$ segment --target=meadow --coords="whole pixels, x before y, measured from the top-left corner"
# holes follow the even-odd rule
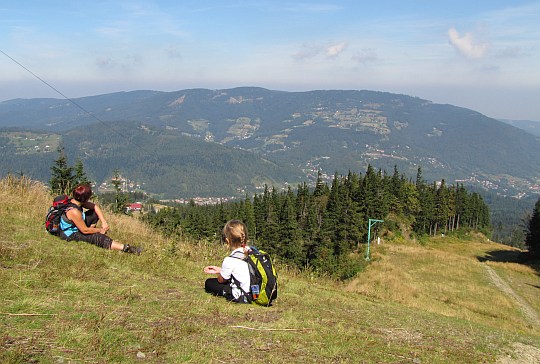
[[[210,264],[219,264],[226,252],[218,243],[168,239],[154,232],[134,217],[109,214],[110,235],[119,241],[143,246],[146,250],[139,256],[105,250],[83,243],[65,242],[45,232],[43,222],[51,197],[43,185],[32,180],[9,177],[0,181],[0,363],[238,363],[261,361],[272,363],[494,363],[503,364],[540,362],[540,278],[538,265],[521,263],[521,251],[488,240],[485,236],[474,233],[417,240],[409,240],[406,233],[386,236],[380,245],[373,244],[371,264],[354,279],[342,282],[291,269],[277,262],[279,277],[279,298],[272,307],[233,304],[205,293],[203,266]]]

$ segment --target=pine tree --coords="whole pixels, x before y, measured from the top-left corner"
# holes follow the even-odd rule
[[[365,232],[364,224],[365,218],[362,213],[359,204],[360,183],[359,176],[350,172],[345,182],[346,195],[343,204],[343,211],[346,219],[345,224],[348,230],[347,236],[349,241],[349,245],[350,249],[354,249],[358,247],[363,240]]]
[[[258,207],[261,211],[256,211],[257,229],[260,233],[258,241],[262,244],[263,249],[272,254],[277,252],[279,241],[279,223],[280,201],[275,189],[273,186],[271,192],[266,185]],[[262,221],[258,220],[262,217]],[[262,225],[259,228],[258,224]]]
[[[309,189],[305,181],[302,185],[298,185],[297,189],[296,202],[296,207],[298,227],[305,236],[306,230],[308,226],[307,225],[308,212],[310,208],[310,202]]]
[[[389,192],[389,197],[390,209],[397,214],[401,214],[403,212],[403,208],[404,198],[402,194],[403,192],[403,184],[406,182],[399,175],[398,171],[397,166],[394,166],[394,171],[390,181]]]
[[[334,176],[326,208],[326,213],[324,217],[323,229],[323,233],[325,238],[330,241],[336,241],[338,236],[338,231],[341,230],[341,226],[339,226],[339,217],[341,213],[340,186],[337,173]]]
[[[435,196],[435,207],[434,226],[434,230],[433,235],[437,234],[438,230],[444,228],[444,232],[446,233],[446,224],[448,217],[450,213],[449,198],[448,189],[447,191],[445,180],[443,179],[439,187],[436,191]]]
[[[328,195],[329,191],[327,184],[323,181],[322,176],[322,172],[319,170],[318,172],[316,184],[314,192],[314,196],[319,196]]]
[[[73,172],[73,168],[68,166],[67,158],[64,150],[63,146],[59,146],[57,150],[59,154],[58,158],[55,160],[54,164],[51,168],[51,178],[49,182],[51,190],[54,194],[61,194],[65,193],[67,194],[71,193],[71,189],[75,186]]]
[[[255,194],[253,198],[254,220],[255,226],[253,231],[249,231],[252,237],[256,242],[262,241],[264,235],[265,225],[265,211],[266,209],[264,205],[263,197]]]
[[[284,197],[283,205],[282,205],[279,218],[280,222],[279,227],[279,245],[280,255],[282,255],[285,260],[296,266],[304,266],[306,259],[303,250],[302,241],[300,240],[296,215],[296,211],[294,201],[294,195],[290,190]]]
[[[381,208],[381,204],[379,192],[379,183],[380,181],[372,166],[368,165],[365,177],[363,179],[361,189],[361,194],[363,198],[362,204],[364,209],[364,213],[367,218],[381,219],[385,217],[380,214]]]
[[[415,184],[411,183],[404,182],[401,187],[401,191],[400,195],[402,196],[403,200],[401,203],[403,207],[403,211],[405,215],[410,217],[415,216],[418,214],[420,207],[419,194]]]
[[[425,182],[422,175],[422,171],[421,167],[418,167],[417,172],[416,181],[416,185],[418,189],[421,185],[425,184]]]
[[[256,230],[254,204],[252,203],[250,198],[246,195],[245,199],[243,202],[243,208],[242,219],[246,226],[249,233],[250,239],[255,238],[256,234]]]
[[[112,207],[113,212],[118,213],[123,213],[125,209],[128,199],[127,194],[123,191],[121,187],[123,182],[122,183],[122,178],[118,169],[113,172],[113,176],[111,182],[115,189],[115,202]]]
[[[529,249],[530,253],[536,256],[540,256],[540,197],[534,206],[534,209],[530,219],[529,220],[527,235],[525,239],[525,243]]]
[[[457,186],[456,194],[455,199],[455,211],[456,215],[455,222],[455,229],[459,229],[463,221],[467,221],[468,219],[469,212],[468,195],[467,191],[463,185],[463,184]]]
[[[90,184],[91,182],[88,178],[84,170],[84,168],[83,163],[81,159],[77,159],[77,160],[74,167],[75,176],[74,174],[74,183],[75,185],[84,184]]]
[[[432,236],[434,224],[433,223],[435,216],[435,189],[427,185],[421,180],[417,185],[419,201],[420,201],[418,212],[415,218],[416,221],[414,225],[414,229],[416,233],[423,234],[427,233]]]

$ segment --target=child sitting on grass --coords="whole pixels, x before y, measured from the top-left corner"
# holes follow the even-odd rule
[[[250,292],[250,277],[248,263],[243,260],[251,248],[246,245],[248,239],[248,235],[246,226],[242,221],[236,220],[229,220],[223,228],[222,237],[222,242],[227,244],[232,253],[224,259],[221,267],[215,266],[208,266],[204,268],[204,273],[217,274],[217,278],[210,278],[205,281],[205,291],[217,296],[222,296],[230,301],[242,303],[249,303],[249,299],[246,296],[246,292]]]

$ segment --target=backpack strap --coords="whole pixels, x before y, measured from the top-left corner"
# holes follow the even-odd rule
[[[64,209],[64,210],[61,216],[61,219],[68,223],[72,226],[76,226],[75,225],[72,220],[68,219],[66,214],[67,212],[68,211],[74,208],[79,210],[82,214],[83,210],[82,207],[80,207],[77,205],[71,202],[69,202]],[[62,229],[63,231],[66,229]]]
[[[251,292],[247,292],[243,290],[239,281],[231,274],[231,278],[241,293],[240,297],[237,297],[239,298],[234,300],[238,300],[242,298],[243,296],[245,299],[244,303],[252,303],[253,301],[252,295]],[[243,302],[241,301],[235,301],[238,302]]]
[[[259,253],[259,251],[256,247],[247,245],[245,247],[247,251],[247,253],[242,252],[242,258],[234,255],[241,253],[238,251],[234,251],[228,256],[231,257],[238,259],[246,260],[248,255],[254,253]]]
[[[252,295],[251,292],[246,292],[246,291],[242,289],[241,284],[236,278],[233,274],[231,274],[231,278],[233,282],[240,291],[242,293],[241,294],[239,298],[234,300],[240,300],[243,296],[245,299],[244,303],[252,303],[253,301]],[[235,253],[240,253],[238,252],[233,252],[229,257],[241,260],[245,262],[245,263],[249,265],[247,256],[242,258],[238,256],[235,256]],[[238,302],[243,302],[241,301],[235,301]],[[249,267],[248,265],[248,269],[249,271]],[[243,252],[242,255],[244,256]]]

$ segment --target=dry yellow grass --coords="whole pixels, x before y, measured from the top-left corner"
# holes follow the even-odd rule
[[[398,302],[407,306],[447,316],[489,324],[497,323],[506,327],[521,327],[524,331],[529,329],[514,299],[495,286],[486,270],[485,264],[496,265],[504,264],[504,271],[513,272],[517,275],[516,279],[522,280],[526,276],[530,276],[533,282],[538,282],[538,277],[532,268],[513,263],[483,262],[483,257],[491,251],[515,251],[515,249],[490,242],[481,236],[476,236],[470,240],[462,241],[449,237],[434,239],[429,246],[423,246],[411,241],[398,244],[387,243],[374,249],[373,262],[359,277],[348,283],[346,289],[382,300]],[[531,288],[527,296],[530,300],[535,292]]]

